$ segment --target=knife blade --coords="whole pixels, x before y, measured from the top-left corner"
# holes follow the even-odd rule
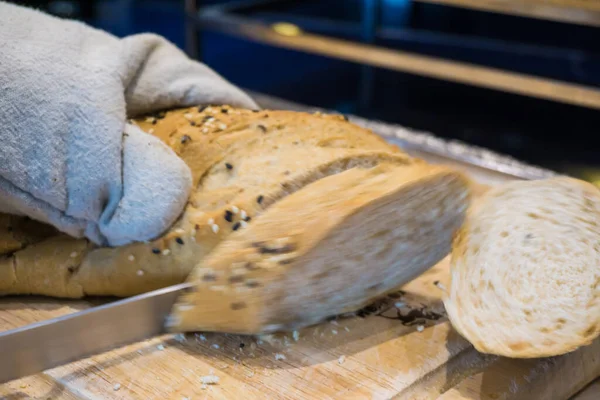
[[[125,345],[165,333],[165,322],[178,296],[192,285],[188,283],[183,283],[63,316],[43,321],[0,333],[0,351],[2,358],[0,365],[0,384],[37,373]]]

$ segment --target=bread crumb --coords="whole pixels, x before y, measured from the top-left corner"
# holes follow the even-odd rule
[[[418,325],[417,327],[417,331],[422,332],[424,331],[424,326],[422,325]]]
[[[166,256],[170,254],[171,253],[170,249],[164,249],[162,252],[163,255]]]
[[[129,255],[128,258],[129,261],[133,262],[135,260],[135,256],[133,255]]]
[[[211,227],[212,230],[215,234],[219,232],[219,226],[215,224],[212,224]]]
[[[298,341],[299,339],[299,332],[297,331],[293,331],[293,337],[294,341]]]
[[[144,275],[144,271],[140,269],[141,270],[138,270],[136,274],[139,276],[143,276]]]
[[[166,347],[162,344],[158,344],[156,348],[160,351],[163,351],[165,348]]]
[[[77,257],[78,255],[78,253],[76,252],[72,252],[71,254],[70,252],[70,257],[73,258]]]
[[[280,353],[276,353],[275,356],[275,360],[285,360],[286,358],[286,356],[285,355]]]
[[[187,340],[184,334],[182,333],[178,333],[180,334],[175,334],[174,337],[175,340],[181,343],[186,341]]]
[[[344,363],[345,359],[345,356],[343,355],[338,358],[338,362],[340,365]]]
[[[207,376],[203,376],[200,378],[201,382],[205,385],[209,385],[216,384],[220,381],[220,378],[218,376],[212,375],[205,375]]]
[[[114,391],[118,391],[121,387],[121,384],[118,383],[114,385],[113,388]]]

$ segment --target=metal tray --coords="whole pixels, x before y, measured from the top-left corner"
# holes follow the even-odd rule
[[[468,172],[472,176],[482,183],[491,184],[517,179],[531,180],[547,178],[560,175],[555,172],[539,167],[527,164],[507,156],[498,154],[483,148],[468,145],[459,141],[450,141],[439,138],[431,134],[407,129],[401,126],[362,118],[349,115],[348,117],[352,122],[369,129],[403,148],[410,154],[433,163],[453,165]],[[280,109],[297,111],[312,112],[334,113],[334,111],[302,105],[277,98],[257,93],[250,93],[261,107],[268,109]]]

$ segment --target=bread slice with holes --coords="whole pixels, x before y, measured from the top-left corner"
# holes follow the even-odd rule
[[[572,351],[581,346],[589,344],[600,335],[600,191],[590,184],[574,179],[562,177],[530,182],[512,182],[490,189],[469,213],[465,224],[455,239],[451,260],[451,283],[445,305],[453,326],[481,352],[519,358],[554,356]]]
[[[203,268],[204,260],[220,245],[242,235],[254,235],[262,241],[280,239],[285,231],[273,230],[275,225],[292,233],[300,231],[309,242],[298,242],[298,261],[286,267],[285,272],[294,278],[299,291],[306,285],[297,271],[311,268],[305,282],[323,282],[319,287],[307,286],[313,294],[331,284],[335,291],[325,291],[319,299],[326,305],[316,315],[297,314],[301,322],[314,321],[327,314],[361,305],[434,264],[449,250],[451,233],[462,221],[467,203],[468,183],[462,175],[448,168],[431,166],[410,157],[375,134],[348,122],[343,117],[279,111],[254,112],[223,107],[205,107],[164,112],[135,121],[140,127],[169,144],[191,168],[196,188],[180,219],[163,235],[150,243],[138,243],[116,248],[98,248],[88,242],[52,232],[34,235],[25,224],[11,218],[11,232],[0,233],[0,238],[16,239],[5,245],[0,262],[0,294],[34,294],[74,298],[90,295],[128,296],[182,282],[194,267]],[[355,244],[357,253],[331,270],[325,244],[336,240]],[[354,282],[366,288],[361,293],[355,285],[337,293],[334,277],[355,276],[360,268],[370,279]],[[236,325],[228,326],[214,320],[207,320],[214,330],[244,330]],[[334,306],[323,299],[329,296],[344,301]],[[410,228],[414,237],[394,236]],[[284,311],[273,311],[274,318]],[[236,302],[233,297],[226,307]],[[285,320],[282,326],[293,325]],[[324,276],[315,280],[312,275]]]
[[[357,310],[374,299],[411,280],[438,262],[449,252],[452,235],[460,227],[468,202],[468,183],[463,176],[446,168],[419,164],[405,166],[384,162],[372,168],[353,168],[319,180],[278,201],[245,229],[232,234],[195,268],[189,279],[194,285],[193,290],[181,297],[171,319],[171,328],[176,331],[225,331],[246,334],[298,329],[318,322],[329,316]]]

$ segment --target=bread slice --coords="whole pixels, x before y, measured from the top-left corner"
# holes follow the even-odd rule
[[[445,305],[453,326],[481,352],[520,358],[553,356],[569,352],[592,342],[600,333],[600,192],[593,185],[573,179],[563,177],[530,182],[516,181],[490,189],[469,213],[466,222],[454,242],[451,264],[451,283]]]
[[[357,310],[369,302],[417,276],[443,258],[450,250],[451,237],[461,224],[468,202],[468,183],[463,176],[446,168],[420,164],[405,166],[383,163],[371,169],[354,168],[317,181],[276,203],[247,228],[231,235],[195,268],[189,279],[195,288],[180,299],[171,318],[171,328],[176,331],[223,331],[247,334],[254,334],[293,329],[316,323],[329,316]]]

